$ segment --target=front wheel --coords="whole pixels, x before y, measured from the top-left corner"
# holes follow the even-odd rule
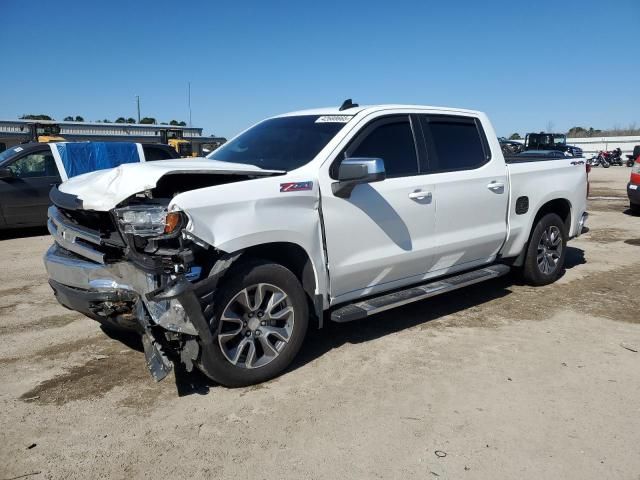
[[[256,260],[241,264],[225,275],[222,286],[214,295],[213,317],[209,319],[214,339],[212,365],[202,365],[204,372],[214,380],[227,387],[239,387],[263,382],[278,375],[288,367],[302,346],[308,324],[308,306],[305,293],[297,277],[282,265],[266,261]]]
[[[566,250],[567,236],[565,224],[557,214],[551,213],[542,217],[535,226],[530,239],[524,263],[523,274],[524,280],[531,285],[538,286],[546,285],[555,282],[561,273],[563,268]]]

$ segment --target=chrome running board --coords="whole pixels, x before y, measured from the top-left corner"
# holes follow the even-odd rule
[[[440,280],[402,290],[372,298],[338,308],[331,313],[331,321],[342,323],[364,318],[390,309],[452,291],[477,283],[503,276],[510,271],[510,267],[502,264],[497,264],[492,266],[470,271]]]

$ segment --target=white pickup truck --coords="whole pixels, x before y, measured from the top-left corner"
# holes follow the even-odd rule
[[[156,380],[163,379],[175,364],[188,371],[195,367],[225,386],[242,386],[270,379],[285,370],[300,350],[309,324],[322,327],[324,321],[347,322],[505,274],[517,268],[529,284],[542,285],[555,281],[562,272],[567,240],[580,235],[586,220],[587,170],[583,158],[504,158],[494,130],[483,112],[424,106],[387,105],[360,107],[347,100],[341,107],[295,112],[263,120],[202,159],[130,164],[75,177],[52,190],[48,225],[55,242],[44,257],[51,284],[60,303],[105,324],[137,329],[142,336],[149,369]]]

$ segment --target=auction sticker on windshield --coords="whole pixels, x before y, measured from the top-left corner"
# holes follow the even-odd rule
[[[326,116],[321,116],[316,119],[315,123],[346,123],[354,117],[347,115],[328,115]]]

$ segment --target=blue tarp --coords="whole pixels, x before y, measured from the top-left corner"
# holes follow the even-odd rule
[[[55,144],[59,153],[68,178],[71,178],[79,175],[97,170],[112,168],[127,163],[138,163],[141,161],[136,144],[127,142],[86,142],[78,143],[67,142]]]

